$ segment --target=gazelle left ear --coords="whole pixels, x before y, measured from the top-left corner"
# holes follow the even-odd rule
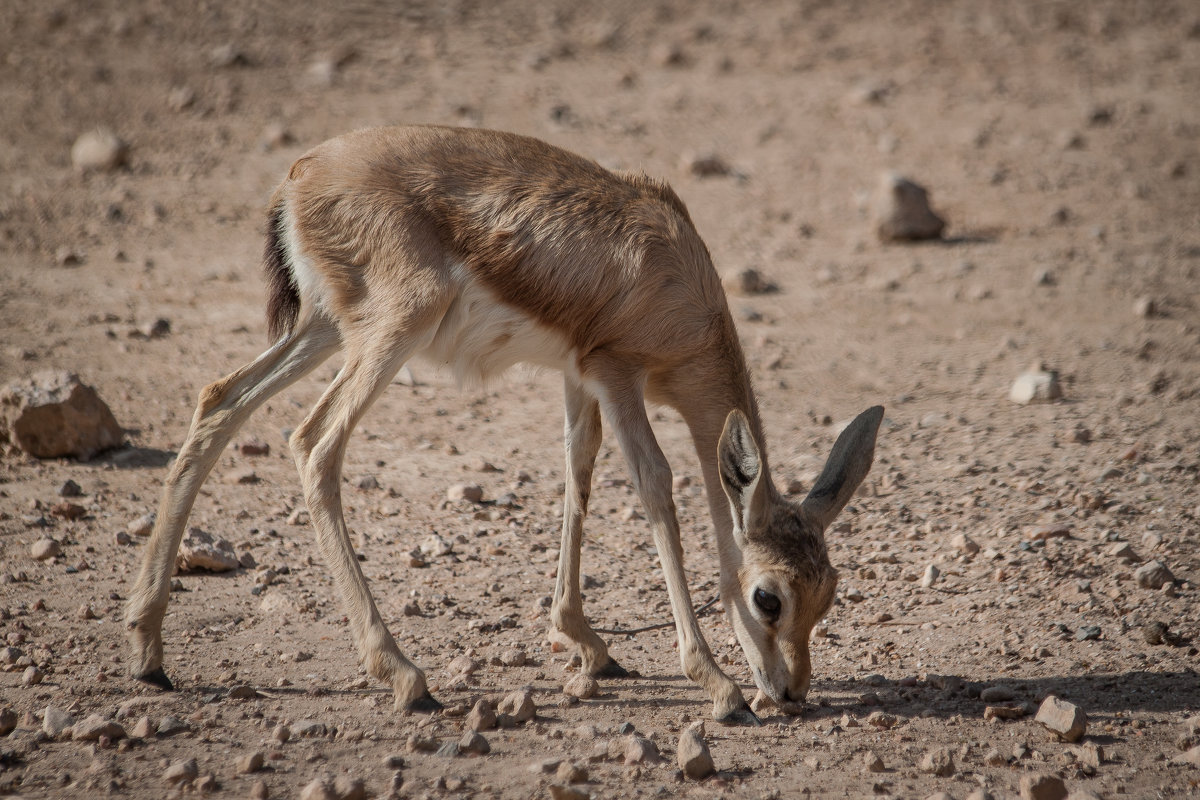
[[[802,510],[824,530],[846,505],[868,473],[872,464],[877,434],[885,412],[882,406],[875,406],[863,412],[845,428],[836,441],[824,467],[813,487],[801,505]]]
[[[747,418],[740,410],[734,409],[728,414],[718,447],[718,464],[723,488],[730,502],[735,522],[735,534],[741,537],[750,529],[753,515],[754,499],[762,469],[758,446],[755,441]]]

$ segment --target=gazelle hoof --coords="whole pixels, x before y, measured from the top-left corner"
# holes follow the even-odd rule
[[[753,712],[748,704],[743,703],[742,707],[725,716],[715,719],[719,724],[732,726],[737,725],[755,727],[763,725],[757,715]]]
[[[407,710],[411,712],[424,713],[430,713],[441,710],[445,707],[428,692],[426,693],[412,701],[409,705]]]
[[[593,677],[602,678],[628,678],[634,676],[616,661],[610,657],[604,666],[592,673]]]
[[[145,674],[135,676],[138,680],[152,685],[164,691],[174,691],[173,684],[161,666]]]

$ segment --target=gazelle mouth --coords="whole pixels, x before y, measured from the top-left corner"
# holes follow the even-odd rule
[[[786,698],[786,691],[778,692],[764,677],[761,671],[756,668],[752,668],[754,679],[758,689],[758,693],[751,706],[756,710],[766,704],[774,706],[782,713],[794,716],[800,715],[803,711],[805,704],[803,700],[795,701]]]

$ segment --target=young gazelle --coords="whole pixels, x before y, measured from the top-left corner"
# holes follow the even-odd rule
[[[189,433],[166,479],[155,526],[127,610],[134,676],[168,689],[172,685],[163,670],[161,629],[177,547],[199,488],[236,430],[258,406],[341,349],[346,363],[290,441],[321,551],[335,577],[365,669],[393,688],[397,710],[432,710],[441,706],[427,691],[424,673],[402,653],[381,619],[353,551],[341,508],[340,475],[347,440],[360,418],[409,358],[422,353],[468,379],[490,377],[519,362],[555,367],[565,375],[566,484],[562,544],[551,613],[552,629],[577,645],[585,671],[601,677],[626,675],[584,617],[580,592],[580,543],[603,416],[615,433],[651,525],[673,610],[683,671],[712,697],[715,719],[728,723],[757,723],[737,684],[717,667],[688,598],[670,470],[647,419],[646,401],[677,408],[687,423],[701,462],[719,549],[722,601],[761,691],[785,709],[803,701],[810,681],[808,639],[812,626],[829,609],[836,583],[822,534],[869,472],[882,408],[864,411],[839,437],[822,473],[803,504],[788,503],[771,482],[751,380],[718,276],[682,202],[667,185],[641,175],[622,175],[534,139],[496,132],[427,126],[363,130],[328,141],[298,159],[272,199],[266,249],[271,347],[256,360],[202,390]]]

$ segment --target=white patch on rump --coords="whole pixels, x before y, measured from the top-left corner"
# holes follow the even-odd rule
[[[326,288],[318,271],[314,268],[311,260],[300,250],[298,230],[294,217],[289,208],[285,206],[281,236],[285,262],[296,285],[303,305],[323,311],[329,310],[325,295]]]
[[[443,317],[431,342],[419,355],[452,370],[459,385],[477,385],[497,376],[516,364],[525,364],[562,370],[568,363],[572,347],[561,334],[537,323],[522,311],[506,304],[470,277],[466,277],[456,297]]]

